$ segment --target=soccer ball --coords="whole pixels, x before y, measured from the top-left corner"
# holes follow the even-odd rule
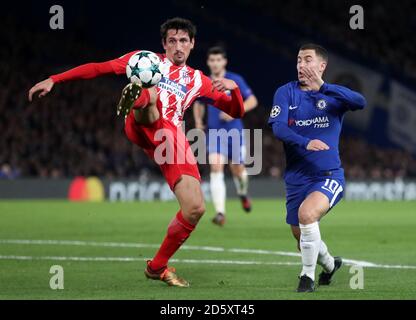
[[[159,57],[154,53],[150,51],[140,51],[131,56],[126,67],[126,74],[128,78],[131,82],[141,82],[144,88],[149,88],[158,84],[162,77],[162,73],[160,69],[161,65],[161,61]]]

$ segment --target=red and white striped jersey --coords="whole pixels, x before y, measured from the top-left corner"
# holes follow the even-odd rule
[[[190,107],[197,98],[205,97],[211,100],[218,100],[221,96],[226,94],[212,89],[211,79],[204,75],[200,70],[196,70],[188,66],[176,66],[167,58],[165,54],[158,54],[162,62],[160,69],[163,76],[157,87],[158,96],[157,105],[164,119],[171,121],[177,126],[181,126],[185,110]],[[122,74],[126,72],[126,66],[131,56],[139,51],[133,51],[117,59],[111,60],[112,67],[115,73]]]
[[[195,99],[200,98],[204,98],[204,102],[211,104],[235,118],[241,118],[244,114],[244,104],[238,87],[231,91],[230,96],[213,88],[211,80],[200,71],[186,66],[176,66],[163,54],[158,54],[162,61],[161,69],[163,76],[157,87],[158,97],[157,105],[164,119],[171,121],[175,126],[180,126],[182,122],[185,110],[190,107]],[[90,63],[84,64],[64,72],[50,76],[54,83],[58,83],[68,81],[82,79],[90,79],[107,74],[125,74],[127,64],[131,56],[139,51],[135,50],[119,58],[99,63]]]

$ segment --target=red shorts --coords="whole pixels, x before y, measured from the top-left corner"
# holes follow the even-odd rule
[[[176,127],[171,121],[166,120],[162,117],[157,121],[151,125],[147,126],[138,124],[135,121],[133,112],[131,112],[126,119],[125,128],[125,132],[129,140],[138,146],[144,149],[147,155],[158,164],[164,176],[172,191],[183,175],[189,175],[201,181],[198,165],[188,141],[181,128]]]

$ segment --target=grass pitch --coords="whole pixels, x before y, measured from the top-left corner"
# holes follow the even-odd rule
[[[354,290],[350,289],[350,266],[346,265],[337,273],[334,283],[327,287],[320,287],[313,294],[298,294],[294,292],[298,282],[297,276],[301,268],[295,242],[285,221],[284,201],[275,200],[258,200],[253,203],[253,212],[248,215],[242,212],[237,201],[228,201],[228,220],[223,229],[213,225],[210,220],[214,212],[209,205],[206,215],[183,249],[176,254],[174,265],[180,275],[191,281],[191,288],[184,289],[167,287],[164,283],[146,280],[143,274],[146,259],[152,257],[165,234],[167,225],[177,210],[177,203],[71,203],[63,201],[0,201],[0,299],[259,299],[415,299],[416,255],[414,248],[416,241],[416,204],[412,202],[341,202],[321,223],[322,236],[328,245],[332,254],[364,262],[372,267],[364,267],[364,290]],[[49,284],[51,276],[49,272],[52,265],[61,265],[64,270],[64,290],[51,290]]]

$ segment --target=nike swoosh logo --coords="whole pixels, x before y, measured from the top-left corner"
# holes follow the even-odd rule
[[[289,110],[294,110],[298,108],[297,106],[289,106]]]

